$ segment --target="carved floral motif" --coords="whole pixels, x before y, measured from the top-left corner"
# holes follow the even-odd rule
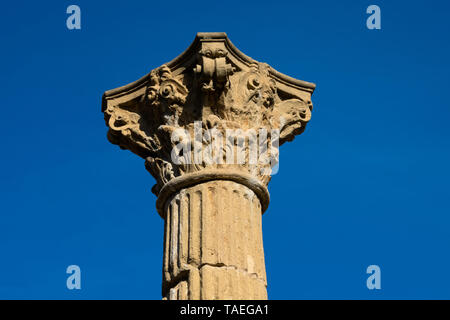
[[[218,163],[210,163],[204,159],[198,163],[192,162],[199,149],[212,148],[214,143],[208,136],[212,128],[223,135],[224,142],[221,147],[222,154],[226,154],[227,150],[236,146],[225,143],[226,130],[243,130],[241,134],[243,141],[250,141],[248,131],[257,136],[255,141],[261,138],[265,144],[270,146],[274,138],[272,134],[273,130],[279,130],[279,144],[289,141],[302,132],[311,117],[312,104],[310,98],[314,87],[310,84],[303,85],[279,77],[268,64],[257,62],[241,55],[229,44],[228,39],[219,39],[215,41],[198,41],[196,46],[176,61],[183,62],[171,63],[152,70],[146,79],[127,92],[105,94],[104,105],[105,120],[109,128],[108,136],[110,141],[137,154],[146,160],[146,168],[155,178],[158,184],[152,190],[157,194],[164,185],[174,178],[188,173],[214,168],[226,169],[231,168],[244,171],[259,179],[262,183],[267,184],[270,179],[270,168],[276,161],[269,161],[278,156],[278,151],[261,155],[259,163],[253,164],[248,162],[236,164]],[[178,158],[182,160],[178,164],[173,161],[172,151],[184,143],[191,143],[190,151]],[[250,155],[254,145],[248,144],[244,148]],[[264,129],[267,134],[261,136],[260,131]]]

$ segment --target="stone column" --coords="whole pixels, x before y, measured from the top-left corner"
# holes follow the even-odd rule
[[[261,226],[261,205],[258,197],[249,187],[233,181],[219,180],[213,180],[180,190],[168,201],[164,209],[165,227],[164,277],[163,294],[169,299],[267,299],[266,283]]]
[[[108,140],[144,158],[147,170],[155,177],[157,184],[151,189],[158,197],[156,204],[158,212],[165,221],[165,229],[162,294],[164,299],[268,299],[262,236],[261,218],[269,203],[268,183],[278,163],[278,146],[292,139],[303,131],[311,116],[312,104],[310,99],[316,85],[284,76],[266,64],[260,63],[244,55],[232,44],[224,33],[199,33],[190,47],[180,56],[127,86],[108,91],[104,94],[102,107],[109,130]]]

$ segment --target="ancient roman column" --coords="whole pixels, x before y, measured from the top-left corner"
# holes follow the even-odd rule
[[[266,64],[255,61],[238,50],[223,33],[199,33],[189,48],[174,60],[155,69],[137,81],[122,87],[105,92],[102,104],[110,142],[130,151],[145,159],[145,166],[157,181],[152,190],[158,197],[156,207],[165,224],[162,295],[164,299],[268,299],[262,236],[262,215],[269,205],[268,182],[278,166],[278,146],[302,133],[311,116],[312,105],[311,96],[315,88],[314,84],[294,79],[278,72]]]

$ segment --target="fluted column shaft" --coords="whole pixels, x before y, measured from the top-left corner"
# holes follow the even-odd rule
[[[165,233],[163,275],[163,296],[167,299],[179,300],[192,299],[267,299],[266,282],[261,220],[261,204],[257,195],[248,187],[234,181],[216,180],[198,184],[181,190],[172,196],[165,205]]]

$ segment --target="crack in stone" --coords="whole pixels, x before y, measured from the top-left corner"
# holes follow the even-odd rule
[[[198,268],[198,270],[201,270],[203,267],[208,266],[217,268],[221,268],[232,269],[245,274],[246,275],[250,276],[250,278],[263,282],[265,286],[266,285],[266,281],[262,278],[259,277],[257,273],[253,272],[254,273],[250,273],[246,270],[233,265],[227,265],[223,263],[212,264],[210,263],[202,263]]]
[[[168,295],[171,289],[177,286],[181,282],[186,280],[189,285],[189,274],[194,268],[199,272],[205,267],[222,268],[227,269],[231,269],[239,272],[255,280],[260,281],[263,285],[267,287],[266,279],[259,277],[257,273],[250,273],[246,270],[238,267],[234,265],[227,265],[223,263],[218,263],[214,264],[208,263],[203,263],[199,265],[195,264],[184,264],[180,272],[169,281],[165,281],[163,284],[163,288],[162,292],[164,296]],[[202,280],[202,278],[199,279]]]

